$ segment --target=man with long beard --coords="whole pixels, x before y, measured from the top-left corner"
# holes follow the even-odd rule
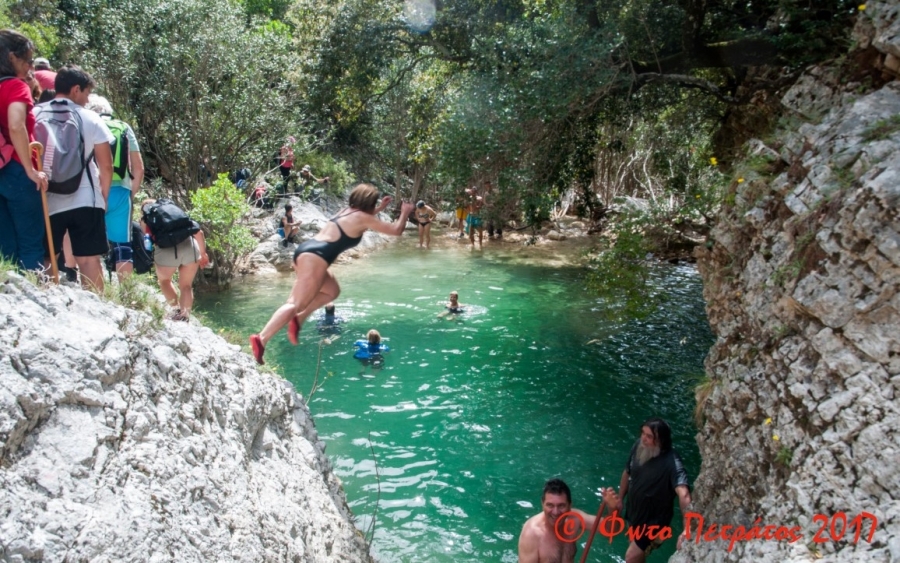
[[[640,437],[633,447],[621,478],[618,496],[609,488],[603,495],[611,509],[622,510],[622,500],[627,497],[625,516],[631,527],[650,526],[669,526],[674,515],[673,502],[677,495],[682,515],[690,511],[691,499],[687,474],[681,459],[672,447],[671,430],[667,423],[659,418],[651,418],[642,424]],[[643,563],[651,551],[660,545],[662,541],[651,541],[646,534],[630,543],[625,556],[626,563]]]

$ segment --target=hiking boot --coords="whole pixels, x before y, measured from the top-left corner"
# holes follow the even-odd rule
[[[260,336],[257,334],[253,334],[255,335],[251,335],[249,339],[253,355],[255,359],[259,365],[264,365],[263,357],[265,350],[265,346],[261,340]]]
[[[299,323],[296,318],[297,317],[292,317],[288,325],[287,333],[289,341],[293,345],[298,345],[298,335],[300,331],[300,327]]]

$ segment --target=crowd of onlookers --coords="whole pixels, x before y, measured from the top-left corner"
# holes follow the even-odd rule
[[[110,102],[93,92],[97,84],[90,74],[75,65],[66,65],[54,71],[46,58],[34,58],[35,46],[27,36],[13,30],[0,30],[0,256],[24,270],[54,271],[58,263],[70,281],[79,281],[84,288],[99,292],[104,289],[103,258],[108,257],[120,282],[132,274],[135,248],[145,242],[134,238],[134,197],[140,190],[145,170],[137,137],[129,124],[115,118]],[[173,309],[171,318],[187,320],[193,301],[191,286],[198,269],[208,262],[204,237],[198,226],[197,232],[172,247],[156,247],[153,258],[162,292]],[[142,221],[155,202],[143,202],[141,227],[153,240],[158,236]],[[173,277],[177,270],[180,295],[174,290]]]

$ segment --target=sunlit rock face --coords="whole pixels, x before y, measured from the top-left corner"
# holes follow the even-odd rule
[[[900,561],[900,372],[900,84],[896,79],[874,92],[843,84],[835,68],[811,69],[783,98],[782,103],[807,123],[778,130],[772,139],[751,141],[746,160],[735,168],[736,197],[727,201],[709,246],[696,252],[704,283],[710,321],[718,339],[705,364],[711,381],[702,388],[703,420],[697,437],[703,460],[695,491],[695,510],[705,518],[705,532],[715,523],[711,538],[691,542],[671,560],[713,562]],[[856,30],[857,45],[877,47],[884,64],[900,53],[900,23],[897,1],[868,4]],[[767,539],[764,526],[792,529]],[[740,525],[745,537],[731,541]],[[760,537],[746,537],[756,528]],[[733,526],[722,534],[721,525]]]
[[[153,321],[149,315],[113,305],[77,288],[37,287],[15,276],[0,284],[0,561],[226,561],[369,562],[365,543],[354,526],[338,479],[333,473],[306,406],[288,383],[276,376],[259,372],[251,358],[210,331],[193,323]]]

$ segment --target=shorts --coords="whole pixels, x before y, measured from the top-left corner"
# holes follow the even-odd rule
[[[461,221],[465,220],[468,214],[466,209],[464,208],[457,208],[456,211],[456,218]]]
[[[639,549],[647,556],[662,545],[663,540],[659,539],[658,537],[652,540],[646,535],[643,535],[642,537],[634,540],[634,542]]]
[[[467,219],[468,224],[473,228],[482,229],[483,227],[483,218],[470,214]]]
[[[132,208],[131,193],[130,189],[120,185],[113,185],[110,190],[107,202],[107,207],[105,219],[106,225],[107,237],[109,241],[125,243],[130,241],[131,235],[131,226]]]
[[[154,262],[156,266],[163,267],[177,267],[192,264],[197,262],[201,259],[199,244],[192,235],[174,247],[164,248],[156,247],[154,254]]]
[[[114,261],[116,264],[121,263],[133,263],[133,249],[131,243],[122,243],[109,241],[110,251],[114,257]]]
[[[82,207],[57,213],[50,216],[51,229],[53,236],[54,250],[58,253],[62,252],[62,245],[64,234],[68,232],[74,256],[79,257],[84,257],[105,255],[109,249],[106,233],[105,218],[105,209],[95,207]]]

